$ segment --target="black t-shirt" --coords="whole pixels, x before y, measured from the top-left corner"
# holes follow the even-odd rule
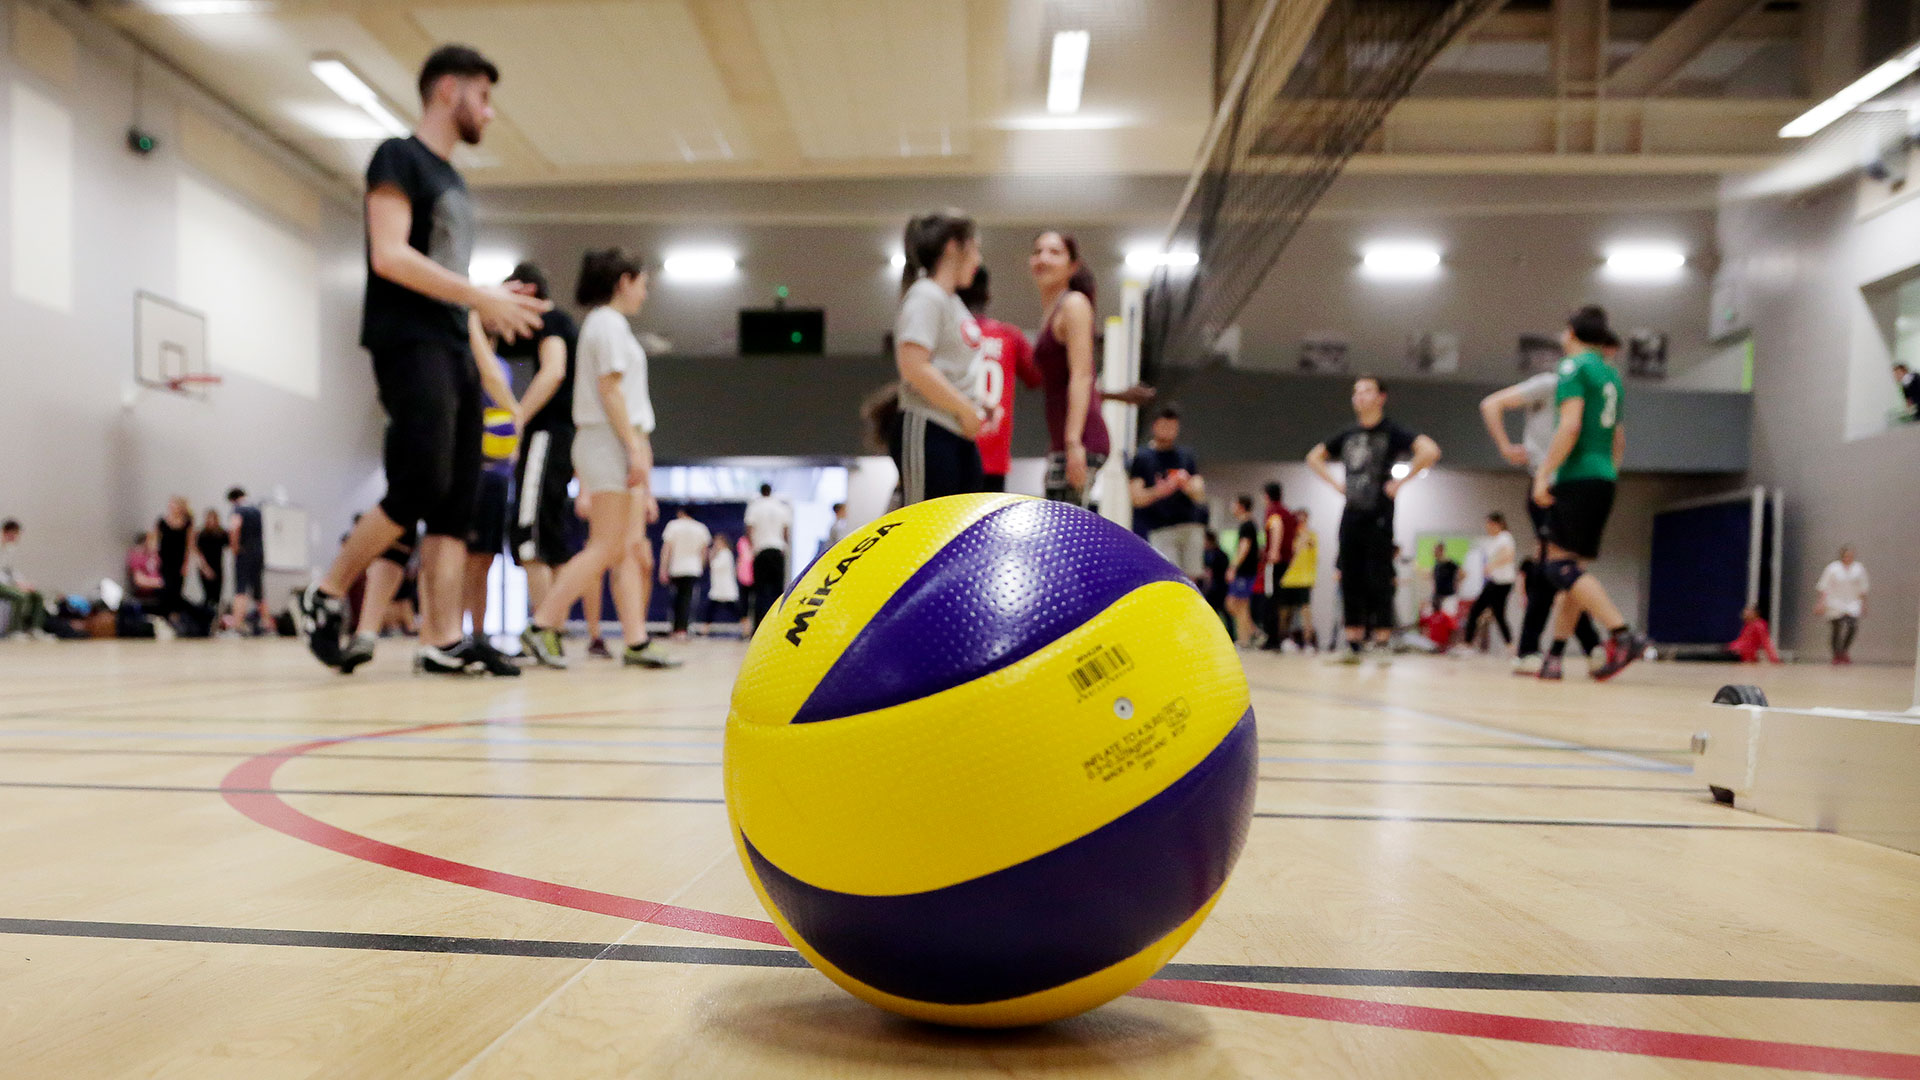
[[[1437,600],[1456,595],[1460,570],[1460,565],[1450,560],[1443,560],[1435,563],[1432,569],[1434,585],[1434,595]]]
[[[1203,557],[1208,576],[1205,592],[1210,601],[1217,606],[1227,596],[1229,584],[1230,557],[1224,550],[1216,547],[1205,552]]]
[[[197,535],[195,543],[207,570],[216,576],[222,573],[222,557],[229,540],[224,530],[203,528]]]
[[[1198,473],[1197,462],[1193,455],[1183,447],[1176,446],[1166,450],[1160,450],[1149,444],[1137,450],[1129,471],[1130,477],[1141,479],[1148,488],[1155,487],[1168,473],[1183,469],[1189,473]],[[1194,502],[1185,492],[1176,491],[1146,506],[1135,508],[1133,518],[1134,531],[1143,535],[1155,529],[1173,525],[1191,523],[1198,520]]]
[[[1241,541],[1246,541],[1248,549],[1247,553],[1234,568],[1234,578],[1239,579],[1252,579],[1258,575],[1263,555],[1259,542],[1258,531],[1252,520],[1241,522],[1237,531],[1236,554]]]
[[[388,139],[375,152],[366,172],[367,191],[393,185],[406,195],[412,210],[408,244],[441,266],[465,278],[468,274],[474,236],[473,208],[464,181],[451,163],[436,155],[415,137]],[[467,311],[463,306],[434,299],[374,274],[369,252],[361,344],[374,352],[417,343],[464,345],[467,341]]]
[[[537,374],[539,345],[551,336],[564,340],[566,353],[563,378],[550,400],[527,422],[526,431],[570,429],[574,426],[572,417],[578,328],[571,316],[556,308],[543,315],[541,330],[533,337],[498,343],[496,352],[504,359],[532,363],[532,373]]]
[[[1391,515],[1394,501],[1384,490],[1394,463],[1411,456],[1415,434],[1387,418],[1374,427],[1366,428],[1356,424],[1329,439],[1324,445],[1330,457],[1341,462],[1345,466],[1346,510],[1347,514]]]
[[[264,533],[261,512],[257,507],[247,504],[239,504],[234,507],[233,513],[239,517],[238,541],[235,556],[241,560],[262,558],[264,554]]]
[[[1910,371],[1902,381],[1902,391],[1909,406],[1920,409],[1920,372]]]

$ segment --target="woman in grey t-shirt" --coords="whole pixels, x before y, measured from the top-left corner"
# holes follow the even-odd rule
[[[915,217],[906,225],[903,297],[895,328],[895,362],[900,378],[899,417],[889,437],[889,450],[899,470],[902,504],[982,490],[982,467],[975,437],[1001,422],[999,405],[987,403],[981,329],[955,293],[970,283],[981,262],[974,222],[959,212],[950,210]]]

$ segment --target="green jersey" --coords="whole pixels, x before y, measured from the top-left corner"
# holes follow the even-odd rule
[[[1556,473],[1555,482],[1579,480],[1618,480],[1618,475],[1613,456],[1615,434],[1621,420],[1623,385],[1620,375],[1594,350],[1563,359],[1558,368],[1559,378],[1555,400],[1556,409],[1569,399],[1579,398],[1583,403],[1581,428],[1573,448]]]

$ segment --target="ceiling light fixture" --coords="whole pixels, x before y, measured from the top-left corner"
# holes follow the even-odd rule
[[[1170,269],[1191,269],[1199,264],[1199,253],[1188,250],[1164,251],[1154,246],[1140,246],[1127,249],[1124,258],[1126,268],[1135,272],[1149,273],[1162,266]]]
[[[393,111],[370,85],[342,59],[334,56],[319,56],[310,61],[310,72],[343,100],[361,109],[392,137],[404,137],[410,134],[411,126]]]
[[[469,279],[481,285],[498,285],[505,281],[519,263],[519,256],[511,251],[484,249],[473,252],[469,264]]]
[[[200,16],[256,14],[270,11],[273,5],[265,0],[146,0],[143,6],[158,15],[187,17]]]
[[[732,280],[737,275],[738,263],[734,253],[717,249],[684,249],[667,253],[662,262],[662,278],[667,281],[695,284],[713,284]]]
[[[1670,245],[1646,244],[1621,245],[1608,249],[1605,255],[1604,271],[1608,277],[1630,281],[1648,281],[1671,280],[1677,277],[1686,264],[1686,255],[1680,248]]]
[[[1057,32],[1053,39],[1047,100],[1047,112],[1058,115],[1075,113],[1080,107],[1090,43],[1090,33],[1084,29]]]
[[[1438,275],[1442,259],[1440,249],[1429,244],[1396,242],[1374,244],[1363,248],[1361,269],[1365,275],[1382,280],[1409,280],[1430,278]]]
[[[1920,68],[1920,44],[1916,44],[1871,70],[1781,128],[1777,134],[1783,138],[1803,138],[1817,133],[1867,101],[1898,83]]]

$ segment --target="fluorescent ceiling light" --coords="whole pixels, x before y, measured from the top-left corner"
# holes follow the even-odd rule
[[[1875,68],[1781,128],[1778,133],[1781,138],[1799,138],[1813,135],[1872,98],[1898,83],[1920,68],[1920,45],[1915,45]]]
[[[1084,30],[1056,32],[1053,40],[1047,101],[1048,113],[1069,114],[1076,112],[1080,106],[1090,42],[1090,33]]]
[[[1197,252],[1188,250],[1164,251],[1154,246],[1141,246],[1128,249],[1125,254],[1125,266],[1130,270],[1141,272],[1150,272],[1160,267],[1172,269],[1190,269],[1198,265],[1199,259]]]
[[[1001,130],[1016,131],[1055,131],[1112,130],[1129,126],[1132,122],[1128,117],[1112,115],[1074,114],[1070,115],[1028,115],[1004,117],[993,122],[993,126]]]
[[[1687,262],[1685,253],[1676,246],[1643,244],[1639,245],[1622,245],[1611,248],[1606,252],[1604,269],[1607,276],[1622,280],[1664,280],[1676,278]]]
[[[481,250],[473,252],[469,265],[469,278],[475,282],[484,285],[496,285],[504,282],[521,260],[515,253],[501,250]]]
[[[410,125],[391,110],[372,87],[344,61],[336,57],[321,56],[310,61],[310,71],[343,100],[360,108],[389,134],[395,137],[404,137],[410,133]]]
[[[731,280],[736,276],[738,264],[736,258],[731,252],[715,249],[685,249],[667,253],[663,259],[662,270],[664,280],[688,283],[717,283]]]
[[[1364,247],[1362,253],[1362,272],[1370,277],[1391,280],[1421,279],[1436,276],[1441,264],[1441,251],[1435,246],[1417,243],[1381,243]]]
[[[143,6],[157,14],[169,16],[199,16],[253,14],[270,11],[273,5],[265,0],[146,0]]]

